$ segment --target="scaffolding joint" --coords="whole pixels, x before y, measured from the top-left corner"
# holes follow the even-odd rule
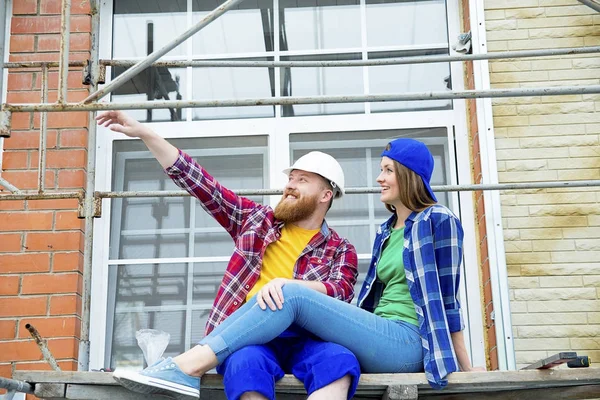
[[[18,392],[32,394],[34,393],[34,385],[27,382],[23,381],[0,377],[0,388],[8,390],[9,395],[11,393]]]
[[[12,194],[18,195],[22,193],[19,189],[6,180],[4,179],[0,176],[0,186],[1,186],[10,191],[11,191]]]
[[[9,138],[11,137],[12,112],[8,110],[2,110],[4,111],[0,111],[0,137]]]
[[[93,203],[92,218],[100,218],[102,209],[102,198],[98,194],[98,192],[96,192],[93,199]],[[86,199],[82,196],[78,198],[78,219],[85,219],[87,214],[86,211],[85,200]]]
[[[93,82],[91,68],[91,62],[90,60],[86,60],[86,64],[83,69],[82,74],[83,74],[82,79],[82,84],[85,85],[92,85]]]

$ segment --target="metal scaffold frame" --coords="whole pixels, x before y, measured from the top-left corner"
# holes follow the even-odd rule
[[[369,60],[333,61],[224,61],[202,60],[180,61],[157,61],[163,56],[243,0],[228,0],[178,37],[140,61],[122,60],[99,60],[99,0],[91,0],[92,30],[91,56],[89,61],[69,61],[70,16],[71,0],[62,0],[62,11],[59,62],[10,62],[2,64],[3,58],[0,50],[0,69],[42,69],[41,104],[2,104],[0,111],[0,136],[10,137],[12,112],[41,112],[38,176],[38,187],[36,191],[22,191],[0,176],[0,184],[11,194],[0,194],[0,200],[78,199],[82,215],[85,220],[83,284],[83,304],[81,338],[79,352],[79,369],[88,371],[90,347],[89,339],[92,250],[94,217],[102,199],[107,198],[188,196],[186,192],[174,191],[118,192],[96,192],[94,186],[96,158],[96,125],[93,115],[94,111],[116,109],[151,109],[196,107],[311,104],[456,99],[490,98],[587,94],[600,94],[600,85],[547,87],[407,93],[376,95],[291,97],[276,97],[257,99],[198,100],[188,101],[159,101],[132,103],[99,103],[98,101],[150,66],[173,67],[256,67],[279,68],[302,67],[352,67],[446,62],[467,62],[472,61],[572,55],[600,53],[600,46],[577,48],[500,52],[492,54],[456,55],[438,55]],[[88,155],[85,191],[47,191],[44,184],[46,168],[47,112],[84,111],[90,112],[88,131]],[[508,184],[433,186],[434,191],[472,191],[591,187],[600,186],[600,180],[582,181],[536,182]],[[70,68],[84,68],[84,82],[91,85],[91,94],[80,103],[67,103],[67,77]],[[48,104],[48,72],[57,68],[59,73],[57,102]],[[106,67],[131,67],[103,88],[98,89],[98,84],[103,83]],[[242,195],[263,195],[280,194],[281,190],[257,189],[236,192]],[[348,193],[378,193],[380,188],[351,188]],[[5,19],[0,12],[0,21]],[[0,94],[2,89],[0,78]]]

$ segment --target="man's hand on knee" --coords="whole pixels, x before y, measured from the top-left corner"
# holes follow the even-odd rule
[[[256,299],[257,303],[262,310],[266,310],[267,306],[273,311],[280,310],[283,308],[284,298],[282,288],[289,280],[282,278],[275,278],[266,284],[258,291],[256,295]]]

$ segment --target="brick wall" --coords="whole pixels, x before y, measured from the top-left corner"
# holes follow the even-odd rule
[[[24,326],[29,323],[36,327],[41,335],[48,340],[48,346],[63,370],[76,370],[81,309],[83,222],[77,218],[77,200],[44,200],[40,201],[0,201],[0,311],[0,376],[9,377],[15,369],[50,369]],[[45,183],[48,190],[80,190],[84,188],[87,151],[87,113],[48,113],[47,169]],[[55,61],[59,59],[60,0],[14,0],[9,51],[11,61]],[[3,171],[2,176],[20,189],[37,189],[37,175],[40,117],[39,113],[14,113],[13,117],[12,138],[4,140]],[[89,59],[90,37],[89,1],[74,0],[72,5],[71,36],[71,59]],[[11,70],[8,77],[8,102],[40,102],[41,70]],[[75,70],[69,73],[68,101],[82,100],[89,90],[81,84],[81,71]],[[58,74],[53,69],[49,75],[49,101],[56,101]]]
[[[504,231],[510,288],[513,329],[518,367],[559,351],[572,350],[600,360],[600,188],[588,189],[515,191],[502,193]],[[493,104],[499,176],[500,182],[600,179],[600,95],[575,95],[574,96],[497,99]],[[600,45],[600,14],[575,0],[485,0],[488,47],[490,51],[591,46]],[[600,83],[600,58],[596,55],[496,61],[490,63],[492,86],[496,88],[565,85],[588,85]]]

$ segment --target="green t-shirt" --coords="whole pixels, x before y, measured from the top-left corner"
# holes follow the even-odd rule
[[[377,266],[377,277],[382,281],[385,286],[382,296],[374,312],[376,315],[393,320],[401,320],[412,324],[418,327],[418,319],[415,310],[413,301],[408,288],[403,260],[404,232],[404,227],[400,229],[392,229],[391,234],[386,243]]]

